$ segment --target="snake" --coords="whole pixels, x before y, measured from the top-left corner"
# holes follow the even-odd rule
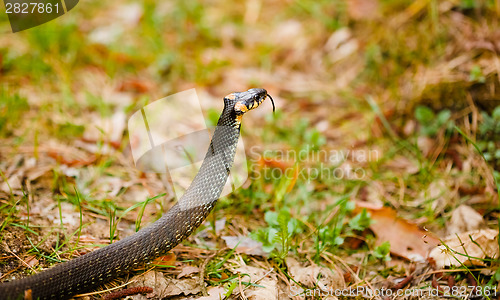
[[[185,239],[198,227],[202,224],[217,202],[230,173],[239,139],[242,116],[247,112],[258,107],[269,96],[275,111],[274,101],[264,88],[254,88],[243,92],[234,92],[224,97],[224,108],[219,118],[206,154],[198,172],[185,192],[171,209],[154,223],[125,238],[104,247],[62,263],[56,265],[34,275],[0,284],[0,298],[11,300],[26,299],[24,300],[67,299],[77,294],[88,292],[96,289],[105,283],[119,276],[124,274],[145,263],[165,254]]]

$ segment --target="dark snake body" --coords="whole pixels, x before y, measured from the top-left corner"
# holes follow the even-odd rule
[[[268,95],[264,89],[252,89],[245,92],[230,94],[224,98],[224,106],[208,150],[198,173],[185,193],[178,202],[164,215],[154,223],[132,235],[112,244],[66,262],[57,265],[37,274],[22,279],[0,284],[0,299],[66,299],[76,294],[91,291],[111,279],[123,274],[140,265],[164,254],[174,247],[191,234],[205,219],[215,205],[227,180],[233,161],[239,137],[241,117],[245,112],[259,106]]]

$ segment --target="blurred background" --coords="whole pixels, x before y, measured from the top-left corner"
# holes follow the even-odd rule
[[[221,201],[207,223],[166,259],[174,268],[159,269],[173,279],[187,266],[200,268],[205,257],[217,254],[205,267],[204,279],[207,286],[237,293],[238,273],[266,279],[246,292],[258,299],[268,299],[319,286],[342,288],[367,284],[392,287],[408,276],[423,276],[420,282],[409,280],[410,287],[429,288],[449,284],[429,273],[445,267],[463,268],[462,263],[436,263],[429,251],[448,235],[498,229],[498,194],[500,178],[500,26],[500,0],[417,0],[413,1],[361,0],[213,1],[82,1],[65,15],[40,26],[13,34],[5,13],[0,16],[0,198],[1,239],[0,280],[12,279],[12,275],[32,273],[25,265],[38,270],[122,238],[157,219],[172,204],[169,196],[154,198],[164,192],[163,176],[136,170],[131,156],[127,120],[134,112],[162,97],[193,88],[206,104],[204,114],[212,124],[217,121],[225,94],[255,87],[265,88],[274,97],[277,113],[273,116],[269,102],[244,118],[243,131],[251,175],[245,186]],[[496,233],[485,238],[493,252],[476,254],[486,272],[454,272],[452,286],[498,286],[498,260],[498,241]],[[401,236],[415,236],[402,245]],[[216,252],[227,247],[237,252]],[[199,271],[185,277],[195,278]]]

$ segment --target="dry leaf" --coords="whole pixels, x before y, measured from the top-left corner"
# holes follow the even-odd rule
[[[449,235],[470,231],[474,231],[479,229],[485,226],[484,220],[481,214],[469,206],[465,205],[459,205],[453,212],[448,224],[447,229]]]
[[[46,174],[52,171],[54,167],[55,166],[50,165],[47,165],[43,166],[38,166],[35,168],[31,168],[27,170],[26,171],[26,177],[28,181],[33,181]]]
[[[408,221],[398,217],[396,211],[387,207],[382,207],[379,209],[373,209],[374,206],[366,207],[363,202],[357,202],[358,209],[366,208],[375,222],[370,225],[370,229],[374,232],[377,238],[377,243],[380,244],[388,240],[391,246],[391,253],[412,261],[424,261],[428,254],[429,250],[439,244],[439,240],[433,236],[428,232],[422,230],[415,224],[409,223]]]
[[[190,266],[185,266],[181,268],[181,272],[177,275],[177,279],[182,278],[180,277],[188,276],[195,273],[199,273],[200,271],[198,267]]]
[[[175,296],[179,295],[184,294],[185,296],[199,293],[201,290],[198,279],[189,278],[187,279],[173,279],[165,278],[164,274],[160,272],[152,271],[134,277],[131,281],[135,281],[127,286],[130,287],[137,287],[146,286],[153,287],[154,293],[158,299],[162,299],[166,297]]]
[[[224,217],[215,221],[215,231],[217,235],[225,228],[226,222],[226,218]]]
[[[436,145],[436,140],[432,138],[425,136],[419,136],[417,139],[417,145],[418,147],[421,151],[424,157],[428,157],[431,152]]]
[[[161,298],[163,294],[169,284],[169,280],[164,277],[163,273],[154,271],[150,271],[132,278],[132,283],[127,286],[128,288],[148,286],[153,288],[153,293],[159,298]]]
[[[14,175],[9,178],[8,178],[7,182],[3,181],[0,185],[0,190],[5,192],[6,193],[10,194],[12,188],[12,191],[21,189],[22,187],[20,179],[18,175]]]
[[[62,164],[71,167],[78,167],[90,165],[97,159],[96,155],[88,153],[79,149],[58,143],[54,143],[47,148],[47,155]]]
[[[130,91],[140,93],[147,93],[154,88],[154,82],[146,80],[139,78],[130,78],[132,79],[127,79],[122,82],[121,83],[117,88],[119,92]]]
[[[207,294],[208,292],[209,296],[200,297],[196,298],[191,298],[189,299],[206,300],[217,300],[224,299],[224,296],[226,293],[225,289],[222,287],[212,287],[207,289]]]
[[[442,268],[446,266],[460,266],[461,264],[470,265],[484,265],[484,263],[477,259],[470,259],[466,256],[455,253],[447,249],[447,247],[459,253],[468,255],[468,256],[482,259],[483,258],[491,258],[495,259],[499,256],[498,235],[498,230],[488,229],[484,229],[484,230],[472,231],[450,236],[443,241],[443,245],[437,246],[431,251],[429,256],[434,259],[437,268]]]
[[[290,274],[294,280],[308,287],[316,287],[321,290],[328,291],[328,290],[344,288],[345,284],[343,275],[337,271],[315,265],[311,265],[306,267],[302,266],[298,261],[291,257],[286,260]]]
[[[94,145],[99,141],[119,142],[122,140],[123,136],[127,123],[127,117],[123,111],[116,111],[113,115],[107,118],[103,118],[102,116],[92,116],[91,125],[86,127],[83,137],[85,141],[91,142],[92,146],[88,145],[87,147],[90,152],[95,153],[101,153],[103,150],[103,145]]]
[[[416,174],[419,170],[419,169],[418,165],[414,162],[403,156],[398,156],[388,162],[386,165],[389,169],[392,169],[396,171],[402,171],[408,174]]]
[[[278,281],[274,273],[267,274],[268,270],[263,269],[250,266],[244,265],[232,271],[235,273],[249,275],[247,276],[241,276],[241,281],[256,283],[257,280],[259,286],[253,286],[243,291],[242,296],[243,299],[255,300],[266,299],[272,300],[273,299],[278,299]],[[239,292],[236,288],[234,292]]]
[[[24,261],[28,266],[32,268],[38,265],[39,261],[36,257],[37,256],[33,255],[29,257],[24,260]]]
[[[325,46],[325,49],[328,53],[329,58],[333,62],[337,62],[344,59],[353,54],[357,51],[359,47],[359,43],[356,39],[352,37],[352,33],[349,29],[344,27],[334,32],[329,38]]]
[[[222,238],[226,243],[227,247],[232,249],[236,247],[236,253],[244,253],[248,255],[268,256],[268,253],[264,252],[262,248],[263,247],[262,243],[254,240],[248,237],[240,236],[223,236]]]
[[[378,0],[348,0],[347,3],[347,10],[350,17],[356,20],[360,20],[364,19],[369,20],[376,18],[378,14],[378,9],[379,5]]]
[[[274,168],[278,168],[282,170],[282,171],[286,171],[292,167],[294,162],[290,162],[282,159],[271,158],[267,158],[261,157],[259,161],[260,166],[265,167]]]
[[[201,290],[198,279],[190,278],[187,279],[172,279],[169,283],[166,290],[165,289],[162,295],[162,299],[164,297],[185,294],[183,295],[198,294]]]
[[[159,257],[154,260],[153,259],[153,264],[163,266],[174,266],[176,261],[176,255],[173,253],[169,253],[167,254]]]

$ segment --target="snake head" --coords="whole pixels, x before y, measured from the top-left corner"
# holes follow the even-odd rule
[[[274,102],[272,98],[265,89],[259,88],[254,88],[244,92],[238,92],[227,95],[224,99],[235,101],[234,110],[237,115],[242,115],[248,111],[256,108],[268,97],[270,98],[273,106],[273,112],[275,111],[275,107]]]

